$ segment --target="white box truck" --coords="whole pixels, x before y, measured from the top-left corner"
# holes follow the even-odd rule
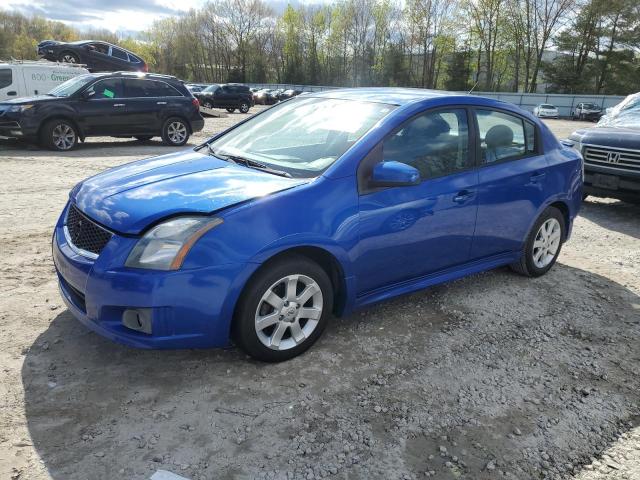
[[[8,62],[0,62],[0,101],[16,98],[45,94],[58,85],[76,76],[89,73],[87,69],[77,65],[61,64],[45,61],[12,61]]]

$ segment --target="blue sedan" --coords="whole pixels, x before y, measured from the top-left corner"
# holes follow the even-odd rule
[[[223,347],[233,343],[260,361],[281,361],[302,353],[318,339],[332,315],[345,315],[355,309],[456,278],[505,265],[526,276],[541,276],[552,267],[570,233],[582,199],[583,169],[579,152],[561,145],[541,121],[513,105],[477,97],[413,89],[340,89],[295,97],[246,120],[193,149],[123,165],[87,179],[73,188],[53,235],[53,255],[63,299],[74,316],[91,329],[120,343],[143,348]]]

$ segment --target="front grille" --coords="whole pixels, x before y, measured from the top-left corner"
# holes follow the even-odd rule
[[[94,254],[97,257],[111,238],[112,234],[91,220],[83,214],[72,204],[68,211],[66,221],[66,226],[68,233],[68,240],[73,247],[80,250]]]
[[[640,150],[636,151],[627,150],[604,147],[585,146],[583,153],[584,160],[587,165],[601,166],[618,169],[623,171],[640,172]]]

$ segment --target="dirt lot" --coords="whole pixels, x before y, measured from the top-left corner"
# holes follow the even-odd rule
[[[406,479],[423,478],[507,479],[576,478],[581,479],[640,479],[640,207],[610,200],[588,199],[557,264],[547,276],[532,281],[500,269],[392,301],[332,322],[316,347],[301,357],[279,365],[256,364],[236,350],[156,352],[123,348],[90,332],[71,317],[59,298],[49,247],[51,230],[72,186],[84,177],[118,164],[173,150],[153,140],[141,146],[132,140],[91,139],[74,153],[58,154],[6,143],[0,145],[0,248],[4,259],[0,269],[0,479],[147,479],[160,468],[193,479],[295,478]],[[227,119],[208,119],[206,131],[190,141],[192,145],[244,116],[232,113]],[[563,137],[579,124],[575,122],[549,121],[556,134]]]

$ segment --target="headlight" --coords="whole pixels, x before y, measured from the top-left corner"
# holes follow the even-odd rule
[[[125,264],[129,267],[163,270],[176,270],[180,268],[188,252],[198,239],[205,233],[223,222],[221,218],[201,217],[180,217],[162,223],[149,230],[138,242],[129,255]]]
[[[34,105],[32,104],[27,104],[25,105],[18,105],[10,107],[9,112],[14,112],[21,113],[34,107]]]

